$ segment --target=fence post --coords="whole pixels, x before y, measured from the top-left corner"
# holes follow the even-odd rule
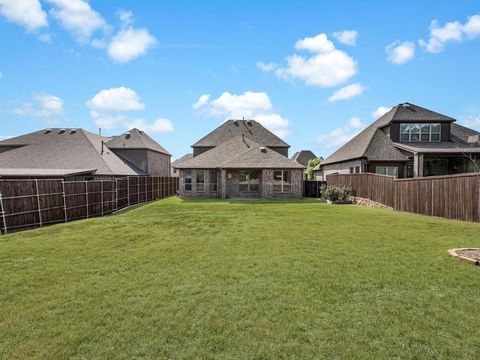
[[[0,211],[2,216],[3,224],[3,233],[6,234],[8,233],[8,229],[7,227],[5,213],[3,201],[3,196],[1,192],[0,195]]]
[[[115,186],[115,211],[118,211],[118,185],[116,177],[114,180]]]
[[[66,180],[62,179],[62,189],[63,199],[64,217],[64,221],[67,222],[68,220],[67,212],[66,201],[65,185],[65,181]]]
[[[139,177],[136,178],[137,182],[137,204],[141,203],[140,202],[140,182]]]
[[[86,198],[86,210],[87,218],[89,218],[89,207],[88,190],[88,183],[89,182],[85,181],[85,188],[86,194],[85,192]]]
[[[127,177],[127,205],[129,208],[130,204],[130,179],[129,181],[130,177],[128,175]]]
[[[40,200],[38,184],[38,179],[35,179],[36,190],[37,206],[38,210],[39,220],[40,227],[42,227],[43,226],[42,221],[41,209]]]
[[[145,201],[146,203],[148,200],[148,183],[147,176],[145,176]]]
[[[101,214],[103,217],[104,213],[104,187],[103,180],[99,180],[101,181]]]

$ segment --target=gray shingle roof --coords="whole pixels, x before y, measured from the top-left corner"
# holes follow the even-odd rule
[[[289,147],[289,145],[277,136],[268,130],[255,120],[228,120],[191,146],[194,147],[214,147],[234,137],[243,135],[248,138],[262,145],[272,147]]]
[[[387,136],[387,138],[391,145],[385,148],[386,152],[382,154],[382,150],[377,146],[382,142],[385,144],[386,139],[380,134],[375,136],[379,129],[388,125],[392,122],[407,121],[420,121],[424,122],[435,121],[454,121],[454,119],[445,115],[421,107],[410,103],[404,103],[397,105],[366,128],[322,162],[322,166],[325,165],[363,157],[370,155],[379,160],[390,159],[388,156],[394,156],[394,160],[399,160],[403,157],[392,149],[393,144]],[[369,155],[366,153],[375,137],[375,141]]]
[[[22,177],[26,176],[31,177],[49,177],[47,176],[58,177],[71,176],[85,174],[94,174],[96,169],[44,169],[36,168],[32,169],[28,168],[20,168],[22,169],[15,168],[11,169],[5,168],[0,168],[0,177],[6,177],[17,176]]]
[[[193,154],[191,153],[187,153],[189,154],[186,154],[172,162],[171,165],[172,167],[176,167],[177,166],[185,161],[189,160],[193,158]]]
[[[7,169],[95,169],[97,175],[134,175],[143,174],[140,170],[135,169],[105,147],[102,155],[102,142],[109,139],[81,129],[49,129],[50,131],[42,130],[21,136],[0,141],[0,168]],[[2,147],[8,147],[8,151],[1,152]],[[18,146],[11,150],[11,146]]]
[[[135,128],[119,136],[114,137],[105,143],[106,146],[111,149],[146,149],[162,153],[167,155],[171,155],[170,153],[154,140],[143,131]]]
[[[291,159],[300,163],[305,166],[308,166],[308,162],[313,159],[316,159],[317,157],[312,151],[308,150],[303,150],[296,152],[291,158]]]
[[[254,141],[249,138],[240,136],[236,136],[201,154],[191,159],[181,163],[177,168],[182,169],[206,169],[229,168],[299,168],[303,170],[304,166]]]

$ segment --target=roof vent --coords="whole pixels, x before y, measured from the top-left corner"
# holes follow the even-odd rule
[[[48,128],[50,129],[46,129],[44,132],[44,134],[48,134],[52,132],[52,129]]]
[[[233,120],[233,123],[238,126],[239,125],[237,120]]]
[[[130,139],[131,135],[131,133],[130,132],[126,132],[125,135],[125,139]]]
[[[70,132],[70,134],[75,134],[77,131],[77,129],[71,129]]]
[[[409,108],[412,106],[408,103],[404,103],[401,105],[405,108]]]
[[[251,119],[247,119],[246,122],[250,127],[252,124],[252,120]]]
[[[266,147],[265,146],[261,146],[260,149],[261,152],[266,152]]]
[[[58,133],[61,134],[65,133],[66,131],[66,129],[60,129]]]

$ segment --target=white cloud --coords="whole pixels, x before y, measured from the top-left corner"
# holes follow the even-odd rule
[[[340,32],[335,32],[331,35],[335,38],[341,43],[350,46],[355,46],[356,44],[356,40],[358,35],[358,31],[354,30],[345,30]]]
[[[14,109],[13,113],[19,116],[25,116],[38,117],[50,123],[56,123],[63,114],[64,112],[64,104],[62,99],[56,96],[49,94],[43,93],[33,95],[32,100],[28,102],[23,103],[21,106]]]
[[[135,91],[129,88],[123,87],[119,87],[117,88],[111,88],[102,90],[86,103],[91,110],[105,112],[121,112],[135,110],[143,110],[146,106],[141,102],[139,97]]]
[[[39,0],[0,0],[0,15],[4,16],[8,21],[19,25],[31,32],[39,29],[48,26],[47,15],[43,9]]]
[[[476,116],[478,117],[471,117],[463,121],[463,124],[467,127],[480,130],[480,116]]]
[[[126,116],[122,112],[142,110],[146,107],[141,101],[139,97],[135,91],[129,88],[123,87],[119,87],[117,88],[111,88],[102,90],[89,100],[87,101],[86,105],[91,111],[91,115],[94,122],[97,126],[107,129],[111,129],[115,128],[126,121]]]
[[[336,101],[349,99],[360,95],[365,91],[365,87],[359,83],[354,83],[341,88],[333,93],[328,99],[329,102],[334,102]]]
[[[131,25],[133,22],[133,14],[131,11],[120,9],[117,13],[117,15],[123,27]]]
[[[371,114],[372,118],[376,120],[386,113],[391,110],[391,107],[381,106],[378,107],[378,108],[374,110]]]
[[[313,53],[326,53],[334,51],[335,47],[332,41],[329,40],[326,34],[322,33],[312,37],[307,37],[303,39],[296,41],[295,48],[299,50],[305,50],[309,51]]]
[[[210,95],[208,94],[203,94],[205,95],[201,95],[196,103],[193,104],[192,107],[194,110],[198,110],[207,104],[210,98]]]
[[[152,122],[141,119],[129,120],[126,114],[127,112],[144,110],[145,106],[141,101],[137,93],[132,89],[124,87],[112,88],[102,90],[85,103],[89,109],[92,119],[96,126],[106,129],[114,129],[120,127],[131,128],[135,127],[143,130],[149,133],[167,133],[173,131],[174,127],[170,120],[164,118],[160,118]]]
[[[330,87],[342,84],[347,81],[358,72],[356,61],[343,51],[336,49],[332,41],[328,39],[327,35],[322,33],[313,37],[308,37],[297,41],[294,47],[298,50],[306,50],[314,54],[310,56],[305,56],[294,54],[287,57],[287,66],[276,69],[275,74],[279,77],[285,79],[299,79],[304,81],[308,86]]]
[[[172,123],[169,119],[164,118],[160,118],[150,123],[143,119],[138,119],[131,121],[125,121],[124,124],[129,129],[133,128],[137,128],[142,130],[148,133],[161,134],[169,133],[174,131],[174,127]]]
[[[8,135],[4,136],[5,135],[0,135],[0,141],[12,138],[13,136]]]
[[[460,42],[480,36],[480,15],[476,14],[468,18],[464,25],[458,21],[449,22],[442,26],[439,25],[438,20],[432,20],[430,27],[430,36],[428,40],[419,40],[420,46],[425,50],[432,53],[438,53],[444,50],[446,44],[454,42]]]
[[[258,61],[257,64],[256,64],[259,69],[265,72],[270,72],[278,68],[278,65],[274,63],[265,63],[261,61]]]
[[[111,59],[121,63],[128,62],[140,56],[145,55],[148,50],[156,43],[156,39],[145,28],[137,29],[130,27],[122,30],[115,35],[108,47],[108,53]]]
[[[337,128],[333,130],[327,134],[319,136],[317,140],[320,143],[326,148],[337,147],[343,145],[357,135],[361,130],[365,128],[365,124],[357,117],[352,117],[347,125],[343,127]]]
[[[225,92],[215,99],[210,101],[208,100],[198,109],[203,108],[203,113],[209,116],[217,117],[225,119],[232,118],[236,119],[247,118],[253,118],[280,137],[284,137],[290,133],[289,126],[289,121],[274,111],[271,101],[267,93],[263,92],[257,92],[247,91],[242,94],[238,95]]]
[[[406,41],[405,42],[395,41],[386,47],[387,56],[387,60],[391,63],[401,65],[399,64],[404,64],[410,61],[414,58],[415,54],[415,43]]]
[[[88,1],[82,0],[46,0],[54,6],[50,11],[50,14],[55,18],[60,21],[63,26],[64,27],[73,34],[76,39],[81,42],[88,42],[94,33],[98,30],[108,31],[109,27],[104,18],[98,13],[92,9]]]

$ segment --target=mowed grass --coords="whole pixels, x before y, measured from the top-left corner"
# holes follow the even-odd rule
[[[261,202],[183,201],[171,198],[152,203],[118,215],[75,222],[0,237],[0,358],[5,359],[164,359],[280,359],[339,358],[362,359],[463,359],[480,358],[480,332],[478,322],[480,310],[480,268],[454,259],[447,254],[448,248],[480,246],[480,225],[357,206],[331,206],[315,200],[290,202]]]

